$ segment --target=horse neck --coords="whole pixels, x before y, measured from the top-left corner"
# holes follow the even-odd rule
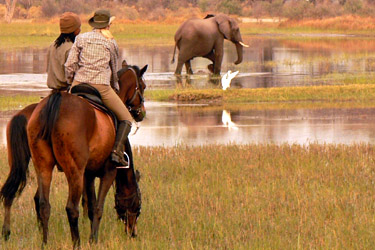
[[[119,194],[123,194],[127,196],[134,193],[137,190],[138,186],[135,176],[135,172],[132,166],[130,168],[126,169],[119,169],[117,170],[116,181],[116,193]]]

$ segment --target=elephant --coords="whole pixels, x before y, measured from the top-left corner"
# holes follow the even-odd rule
[[[190,61],[196,57],[203,57],[212,61],[212,64],[208,65],[208,69],[215,75],[220,75],[221,67],[224,51],[224,39],[230,40],[231,42],[235,44],[237,51],[237,60],[233,63],[237,64],[241,63],[243,58],[243,47],[249,47],[245,43],[244,45],[237,22],[232,18],[224,14],[219,14],[217,15],[208,15],[203,19],[190,19],[184,22],[175,33],[175,46],[171,63],[174,63],[174,59],[177,47],[179,51],[178,56],[178,61],[175,72],[175,76],[180,76],[182,69],[184,63],[185,65],[187,74],[193,74]]]

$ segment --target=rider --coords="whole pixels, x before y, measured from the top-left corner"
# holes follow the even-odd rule
[[[74,86],[80,83],[86,83],[97,89],[101,93],[102,100],[106,107],[113,111],[119,121],[115,142],[111,155],[111,160],[121,166],[127,166],[128,164],[124,157],[124,146],[131,128],[131,122],[132,118],[128,110],[120,98],[112,88],[119,92],[118,78],[117,76],[119,51],[117,44],[112,35],[109,29],[114,18],[108,10],[98,10],[89,21],[90,26],[94,27],[92,31],[77,36],[68,57],[65,67],[67,80]]]
[[[69,86],[66,79],[64,65],[68,57],[69,52],[75,40],[75,37],[80,33],[81,29],[81,21],[78,15],[74,13],[70,12],[64,12],[60,17],[60,30],[61,34],[59,36],[49,48],[47,54],[47,86],[54,90],[67,90]]]

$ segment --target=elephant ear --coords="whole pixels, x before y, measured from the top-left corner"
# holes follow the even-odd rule
[[[231,25],[232,19],[227,16],[222,14],[215,16],[216,20],[216,21],[219,27],[219,31],[224,35],[224,38],[230,40],[231,38]]]

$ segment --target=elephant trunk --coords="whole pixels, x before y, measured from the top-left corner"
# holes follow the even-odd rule
[[[237,59],[234,63],[235,65],[236,63],[236,65],[241,63],[243,59],[243,46],[239,43],[234,44],[236,45],[237,55]]]

